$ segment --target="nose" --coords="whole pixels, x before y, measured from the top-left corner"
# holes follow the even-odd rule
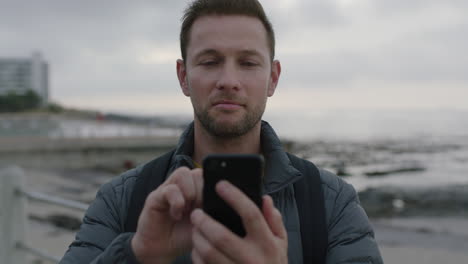
[[[221,90],[225,89],[234,90],[239,90],[240,88],[240,84],[238,72],[235,66],[226,63],[220,70],[218,78],[216,85],[216,88]]]

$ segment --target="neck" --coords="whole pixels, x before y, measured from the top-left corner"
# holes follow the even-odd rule
[[[261,126],[261,122],[258,122],[256,126],[247,133],[241,136],[233,138],[222,138],[216,137],[208,133],[197,119],[194,122],[194,147],[193,160],[199,164],[201,164],[205,156],[215,153],[221,153],[225,154],[229,153],[250,154],[257,154],[261,152],[260,136]]]

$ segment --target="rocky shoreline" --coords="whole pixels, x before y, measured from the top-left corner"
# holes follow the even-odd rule
[[[454,186],[447,186],[435,188],[397,188],[393,187],[389,188],[370,188],[360,192],[359,197],[362,205],[365,209],[368,215],[375,218],[427,216],[429,217],[440,216],[468,217],[468,185],[456,185]]]

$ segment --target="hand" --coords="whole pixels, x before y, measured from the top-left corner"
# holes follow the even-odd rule
[[[263,197],[263,205],[262,211],[243,193],[237,188],[226,181],[222,181],[216,185],[216,192],[239,214],[241,218],[247,233],[244,238],[239,237],[224,226],[199,209],[194,210],[191,215],[191,220],[193,224],[194,228],[192,235],[193,244],[192,255],[192,259],[195,264],[208,263],[224,264],[225,263],[244,263],[248,264],[253,263],[287,263],[287,233],[284,227],[281,214],[274,206],[271,197],[267,195]]]
[[[131,242],[132,250],[139,261],[143,263],[170,263],[179,255],[190,252],[192,245],[191,236],[192,226],[190,220],[190,214],[194,208],[201,208],[203,179],[201,169],[188,170],[185,166],[174,171],[162,185],[148,195],[143,209],[138,221],[137,230]]]

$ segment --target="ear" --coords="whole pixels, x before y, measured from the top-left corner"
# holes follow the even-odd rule
[[[277,60],[272,61],[270,81],[267,93],[268,97],[274,96],[273,95],[277,86],[281,72],[281,65],[279,61]]]
[[[190,95],[190,93],[188,84],[187,79],[187,74],[185,65],[183,60],[179,59],[178,58],[176,65],[177,74],[180,86],[184,95],[189,97]]]

